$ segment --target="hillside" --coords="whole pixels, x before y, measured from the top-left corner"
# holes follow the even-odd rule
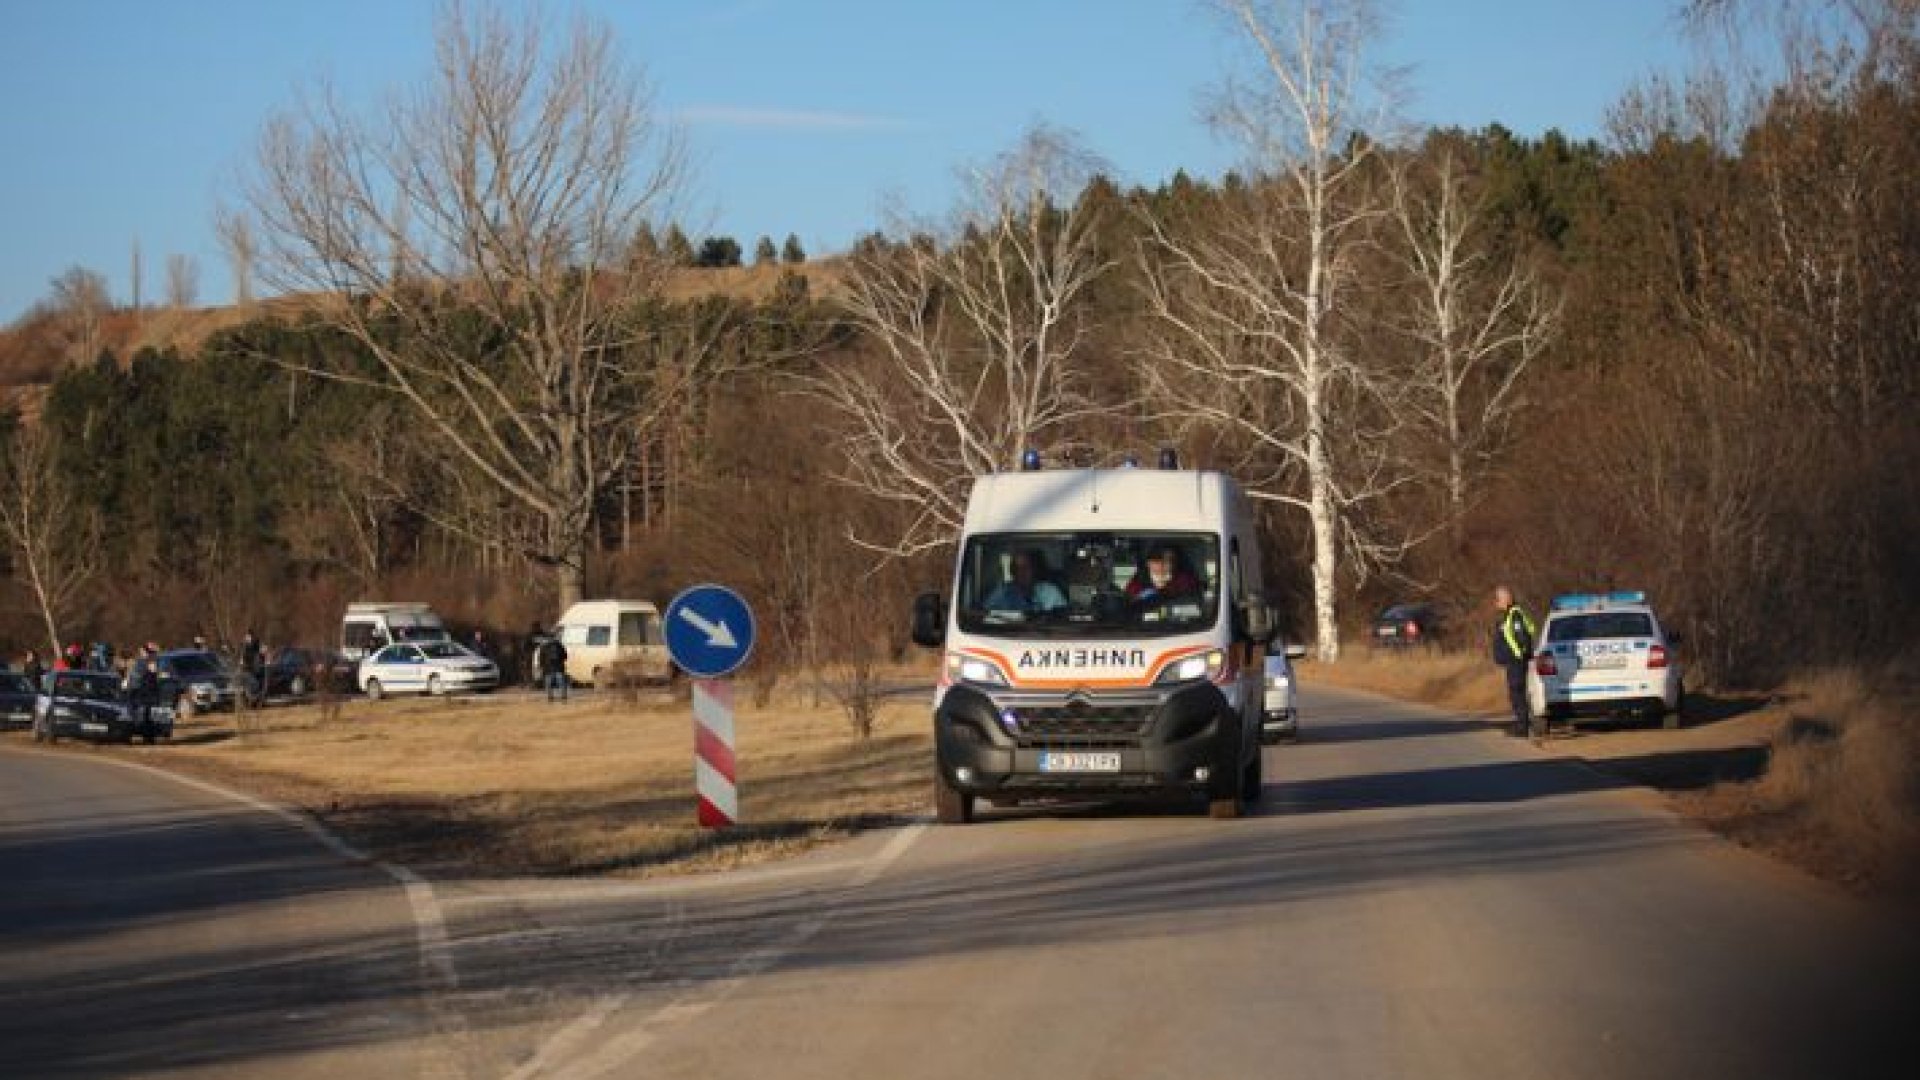
[[[170,308],[120,309],[107,314],[100,329],[102,348],[110,351],[123,362],[143,349],[174,349],[191,356],[211,334],[257,317],[292,310],[290,302],[266,299],[243,307],[236,305],[176,309]],[[30,313],[0,331],[0,406],[10,406],[29,416],[36,414],[45,388],[58,372],[63,345],[54,317],[43,313]],[[838,258],[827,258],[792,267],[779,265],[708,268],[687,267],[674,270],[665,285],[666,296],[677,301],[712,295],[759,302],[771,296],[783,272],[790,268],[804,275],[814,296],[830,293],[841,280],[844,262]]]

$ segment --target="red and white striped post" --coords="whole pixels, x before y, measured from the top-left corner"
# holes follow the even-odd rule
[[[730,827],[738,821],[738,802],[734,746],[733,697],[730,684],[724,679],[697,679],[692,684],[695,725],[695,763],[698,825],[710,828]]]

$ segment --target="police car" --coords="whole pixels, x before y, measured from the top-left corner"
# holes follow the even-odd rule
[[[1668,729],[1680,726],[1685,702],[1682,671],[1673,652],[1674,637],[1662,629],[1643,591],[1567,595],[1553,599],[1526,683],[1532,715],[1552,719],[1633,715],[1663,718]]]

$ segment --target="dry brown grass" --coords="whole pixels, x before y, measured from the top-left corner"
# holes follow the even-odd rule
[[[1502,674],[1483,652],[1454,652],[1431,650],[1376,650],[1363,646],[1346,646],[1339,661],[1330,665],[1308,660],[1296,662],[1296,672],[1303,683],[1364,690],[1467,712],[1506,713],[1506,692]]]
[[[603,873],[632,876],[722,868],[789,854],[866,827],[925,811],[931,755],[927,697],[919,692],[889,697],[880,706],[872,739],[855,740],[837,708],[809,708],[781,697],[755,707],[741,686],[735,700],[743,827],[715,832],[694,825],[692,709],[665,692],[629,699],[577,696],[566,705],[518,695],[446,700],[347,701],[332,721],[314,704],[197,718],[183,725],[170,746],[102,748],[167,768],[197,774],[299,807],[381,857],[449,873],[493,875]]]
[[[1820,874],[1865,890],[1920,898],[1920,725],[1914,697],[1894,674],[1841,669],[1810,673],[1791,682],[1772,709],[1782,714],[1772,742],[1769,768],[1759,779],[1686,796],[1682,801],[1687,809],[1739,842],[1778,853]]]

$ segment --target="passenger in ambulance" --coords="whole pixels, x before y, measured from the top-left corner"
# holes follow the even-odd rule
[[[1000,583],[987,597],[984,606],[991,611],[1049,612],[1067,607],[1066,595],[1046,576],[1044,556],[1036,550],[1024,549],[1012,553],[1010,577]]]
[[[1142,603],[1157,603],[1174,599],[1197,597],[1199,593],[1199,581],[1187,566],[1178,545],[1167,542],[1152,546],[1142,566],[1129,583],[1126,591],[1130,600]]]

